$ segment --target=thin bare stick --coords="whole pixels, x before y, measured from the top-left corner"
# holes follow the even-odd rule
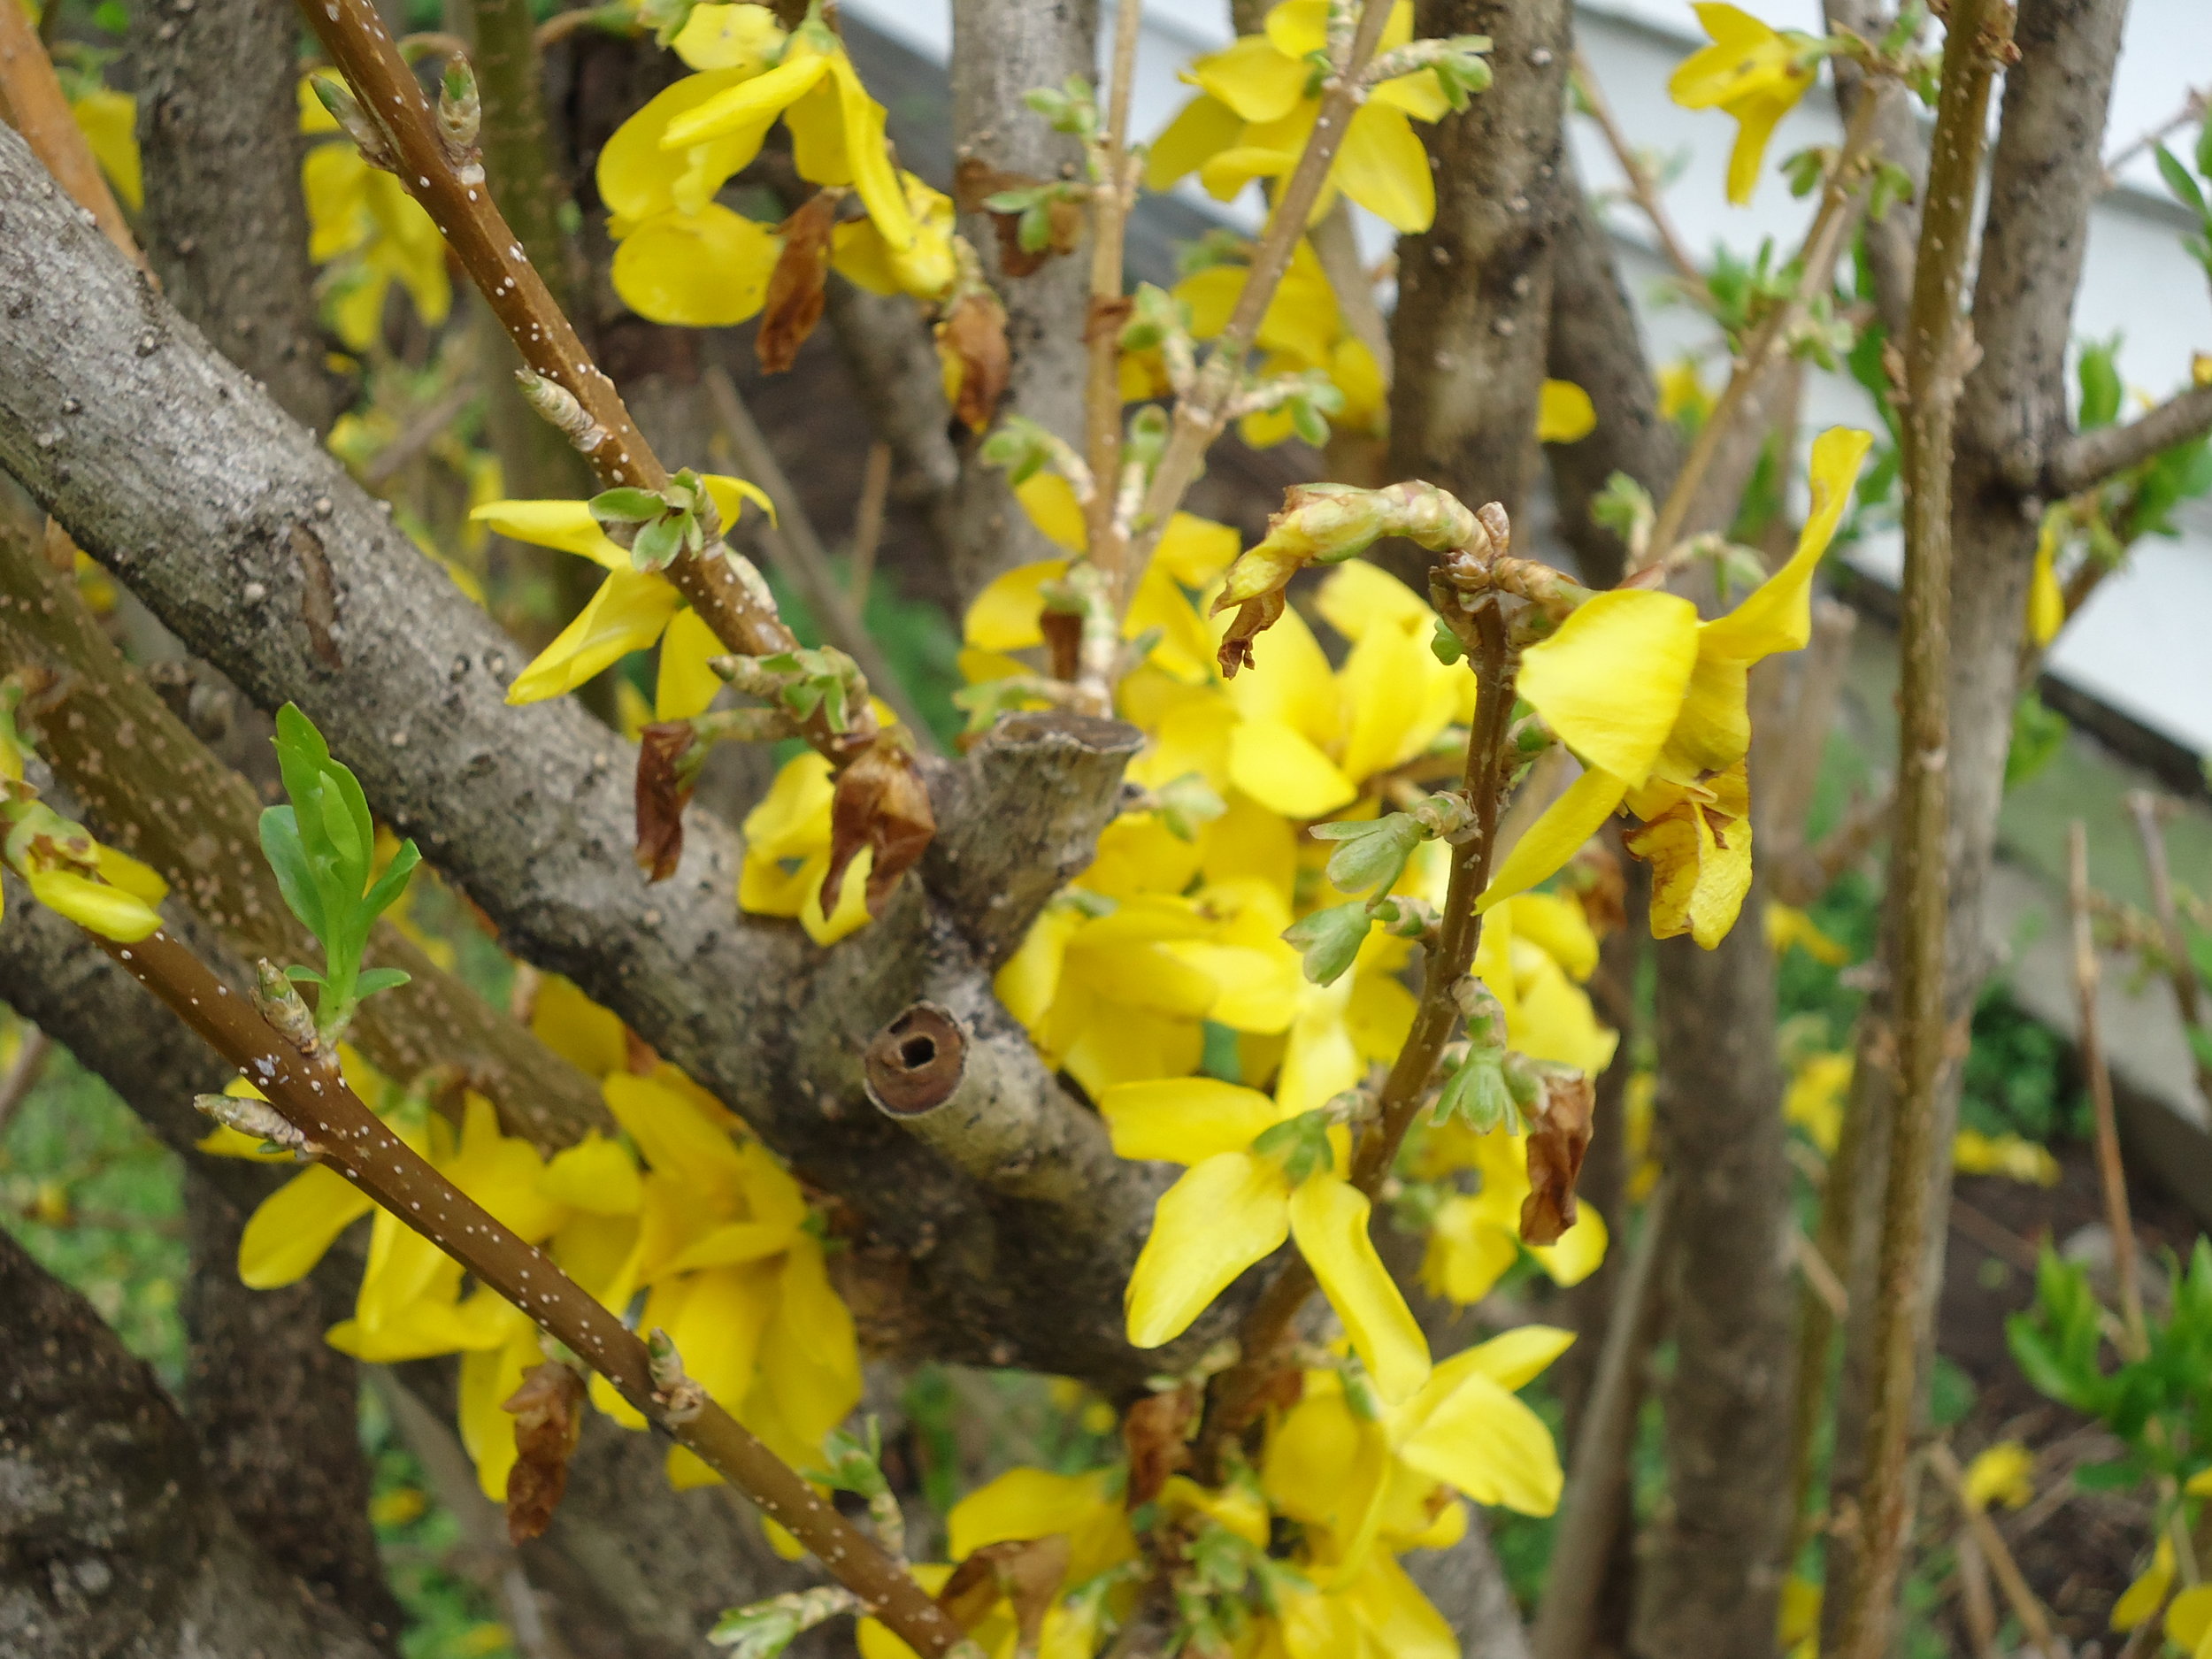
[[[1148,484],[1132,531],[1120,586],[1124,603],[1134,593],[1163,532],[1197,475],[1204,453],[1225,427],[1248,352],[1310,219],[1353,116],[1364,96],[1361,82],[1392,10],[1392,0],[1364,0],[1347,61],[1333,66],[1307,145],[1279,195],[1252,258],[1237,303],[1188,394],[1177,400],[1167,445]]]
[[[150,269],[73,115],[38,32],[19,4],[0,6],[0,111],[73,200],[91,213],[107,239],[143,272]],[[58,0],[49,0],[48,11],[57,8]]]
[[[235,995],[165,928],[131,945],[88,935],[254,1085],[299,1138],[300,1146],[467,1269],[610,1382],[637,1410],[706,1462],[763,1511],[799,1538],[871,1611],[923,1655],[973,1654],[961,1632],[911,1576],[689,1379],[658,1373],[645,1342],[552,1263],[468,1197],[385,1126],[354,1094],[336,1069],[295,1048],[245,998]]]
[[[1891,876],[1897,896],[1892,962],[1897,1076],[1880,1227],[1873,1314],[1873,1402],[1856,1555],[1838,1640],[1839,1659],[1878,1659],[1889,1650],[1911,1517],[1908,1460],[1918,1383],[1932,1181],[1943,1075],[1952,1036],[1947,1009],[1950,882],[1947,859],[1952,471],[1955,411],[1971,347],[1960,305],[1971,245],[1972,212],[1987,139],[1989,96],[2000,53],[2008,47],[2012,12],[1998,0],[1955,0],[1950,12],[1905,357],[1906,397],[1902,450],[1906,553],[1901,649],[1899,797]],[[1878,101],[1863,97],[1854,127]]]
[[[2088,1079],[2095,1120],[2095,1144],[2103,1199],[2111,1238],[2127,1359],[2140,1360],[2149,1352],[2139,1283],[2137,1248],[2132,1226],[2111,1082],[2103,1045],[2098,997],[2101,974],[2092,926],[2085,826],[2077,818],[2070,824],[2068,899],[2072,945],[2071,968],[2080,1022],[2079,1053]]]
[[[1592,1651],[1600,1591],[1629,1501],[1630,1455],[1645,1389],[1646,1361],[1658,1333],[1660,1268],[1665,1257],[1670,1202],[1663,1179],[1648,1202],[1605,1333],[1603,1346],[1571,1457],[1542,1594],[1529,1636],[1532,1659],[1581,1659]]]
[[[2188,89],[2179,108],[2165,119],[2148,129],[2108,157],[2102,165],[2107,190],[2116,185],[2118,170],[2128,162],[2162,142],[2178,129],[2207,115],[2208,93],[2204,88]]]
[[[2162,832],[2159,798],[2148,791],[2137,790],[2129,793],[2126,803],[2142,847],[2153,915],[2162,934],[2168,976],[2184,1025],[2193,1030],[2205,1029],[2205,1010],[2201,987],[2178,914]],[[2196,1067],[2199,1091],[2212,1103],[2212,1067],[2199,1058]]]
[[[1425,961],[1421,1000],[1409,1035],[1386,1075],[1378,1098],[1379,1118],[1362,1134],[1354,1155],[1351,1182],[1371,1199],[1381,1189],[1461,1018],[1453,990],[1475,958],[1484,923],[1474,904],[1487,883],[1495,849],[1503,764],[1518,661],[1495,601],[1476,606],[1472,619],[1479,649],[1471,652],[1479,680],[1477,710],[1467,744],[1462,787],[1476,816],[1476,831],[1455,849],[1439,936]],[[1195,1453],[1200,1468],[1210,1468],[1225,1442],[1254,1419],[1282,1362],[1296,1316],[1317,1282],[1303,1258],[1294,1254],[1249,1310],[1239,1332],[1240,1360],[1216,1379]]]
[[[1955,1544],[1956,1570],[1965,1621],[1975,1659],[2002,1659],[1995,1605],[1991,1590],[1988,1563],[1971,1526],[1961,1527]]]
[[[661,491],[669,482],[668,471],[641,434],[611,379],[597,367],[493,200],[488,185],[456,162],[441,136],[435,114],[370,0],[303,0],[302,10],[332,61],[386,140],[396,178],[426,211],[534,373],[574,403],[572,438],[603,484]],[[797,647],[762,584],[746,580],[736,557],[680,553],[664,572],[728,649],[745,656],[772,655]],[[861,698],[853,732],[834,734],[818,719],[810,726],[810,741],[836,759],[853,753],[872,736],[872,722]]]
[[[364,465],[359,476],[364,488],[373,491],[428,450],[479,395],[480,388],[466,379],[411,418],[406,430]]]
[[[1847,868],[1868,854],[1893,820],[1896,795],[1894,782],[1855,803],[1821,841],[1810,847],[1785,845],[1775,860],[1770,878],[1772,896],[1784,903],[1801,906],[1818,897]]]
[[[1811,300],[1832,286],[1835,266],[1855,220],[1862,165],[1875,139],[1879,100],[1870,96],[1857,101],[1842,149],[1830,167],[1820,206],[1800,253],[1803,271],[1796,290],[1755,329],[1735,364],[1729,382],[1700,429],[1655,522],[1648,543],[1648,562],[1667,558],[1680,537],[1699,489],[1759,380],[1779,355]]]
[[[1573,65],[1573,80],[1591,116],[1597,122],[1609,149],[1626,180],[1632,196],[1655,231],[1668,262],[1686,293],[1695,302],[1707,299],[1704,277],[1674,226],[1660,196],[1656,180],[1619,123],[1586,58],[1578,51]]]
[[[1949,1492],[2032,1646],[2047,1659],[2062,1659],[2066,1650],[2056,1641],[2045,1609],[2028,1585],[2010,1549],[1985,1509],[1970,1502],[1965,1488],[1963,1471],[1948,1445],[1938,1440],[1928,1448],[1929,1463]]]
[[[1849,1292],[1813,1240],[1801,1232],[1793,1233],[1793,1256],[1809,1289],[1819,1297],[1832,1319],[1839,1322],[1847,1315]]]
[[[890,444],[879,441],[872,444],[865,465],[862,490],[855,519],[847,589],[853,611],[864,618],[875,562],[884,531],[894,455]]]
[[[0,1077],[0,1140],[4,1140],[15,1114],[36,1087],[53,1049],[52,1041],[42,1032],[34,1027],[27,1032],[17,1054],[4,1075]]]
[[[939,749],[936,739],[863,622],[856,603],[833,578],[826,553],[797,494],[725,369],[717,364],[703,372],[703,381],[744,472],[769,495],[776,509],[774,522],[761,523],[755,532],[773,562],[794,584],[827,639],[857,663],[874,693],[883,698],[918,741],[933,751]]]
[[[2212,387],[2193,387],[2170,397],[2126,424],[2108,426],[2074,434],[2055,449],[2035,482],[2038,492],[2050,498],[2070,496],[2083,492],[2180,442],[2212,431]]]
[[[1122,398],[1119,384],[1119,340],[1128,305],[1123,291],[1125,232],[1137,180],[1127,143],[1130,105],[1143,8],[1139,0],[1118,0],[1105,134],[1092,180],[1093,238],[1090,294],[1085,335],[1087,359],[1085,403],[1086,457],[1094,486],[1085,509],[1088,557],[1108,578],[1110,593],[1119,593],[1125,556],[1123,536],[1115,509],[1122,464]]]

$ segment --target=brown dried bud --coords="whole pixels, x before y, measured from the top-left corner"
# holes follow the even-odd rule
[[[695,728],[690,721],[650,723],[641,730],[634,788],[636,833],[634,857],[649,882],[662,882],[674,874],[680,859],[684,840],[682,814],[696,784],[697,768],[685,764],[695,742]]]
[[[1005,313],[997,297],[987,289],[977,288],[956,301],[939,327],[940,346],[956,356],[962,372],[954,412],[972,430],[980,433],[990,426],[1010,376],[1010,354],[1005,333]]]
[[[1531,1112],[1526,1144],[1527,1171],[1531,1189],[1522,1206],[1518,1225],[1523,1240],[1532,1245],[1554,1245],[1577,1219],[1576,1184],[1591,1138],[1595,1089],[1588,1077],[1577,1070],[1547,1069],[1541,1075],[1537,1103]]]
[[[1071,1540],[1065,1533],[1052,1533],[1038,1539],[1007,1540],[980,1546],[956,1566],[936,1597],[938,1606],[964,1631],[973,1630],[1003,1598],[1010,1603],[1018,1629],[1018,1653],[1036,1653],[1045,1617],[1057,1598],[1071,1559]]]
[[[820,189],[777,227],[784,243],[770,278],[756,341],[757,357],[764,372],[772,373],[787,370],[822,316],[833,232],[842,189]]]
[[[918,861],[934,834],[935,824],[927,788],[918,771],[910,740],[895,728],[880,732],[837,777],[832,808],[832,841],[828,871],[821,892],[824,914],[834,914],[848,867],[864,846],[873,849],[865,896],[870,915],[879,915],[902,873]]]
[[[516,1392],[501,1407],[514,1417],[518,1457],[507,1478],[506,1509],[510,1538],[516,1545],[543,1534],[564,1493],[568,1463],[580,1436],[586,1391],[583,1377],[567,1364],[548,1359],[528,1371]]]
[[[1169,1477],[1187,1465],[1190,1459],[1187,1440],[1195,1420],[1199,1393],[1187,1384],[1140,1399],[1126,1410],[1121,1429],[1130,1460],[1126,1505],[1133,1509],[1157,1496]]]

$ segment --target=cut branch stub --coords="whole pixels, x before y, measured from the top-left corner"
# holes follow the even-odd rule
[[[963,1028],[946,1010],[933,1003],[921,1002],[906,1010],[887,1025],[869,1045],[864,1058],[866,1086],[872,1102],[894,1119],[909,1120],[943,1107],[957,1089],[965,1073],[968,1042]]]

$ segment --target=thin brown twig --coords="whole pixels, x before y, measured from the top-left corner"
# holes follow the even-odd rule
[[[536,27],[534,36],[534,48],[541,53],[570,35],[591,27],[615,35],[635,35],[644,32],[634,10],[622,5],[588,5],[560,12]]]
[[[456,1261],[609,1381],[636,1409],[695,1454],[810,1548],[837,1579],[919,1652],[934,1656],[968,1651],[963,1633],[907,1571],[711,1399],[657,1381],[646,1343],[551,1262],[476,1203],[390,1131],[355,1095],[334,1066],[295,1048],[250,1002],[220,981],[173,935],[164,928],[133,944],[88,935],[255,1086],[301,1139],[303,1148]]]
[[[2177,393],[2130,421],[2074,434],[2055,447],[2032,482],[2038,493],[2053,499],[2078,495],[2175,445],[2212,431],[2212,387],[2195,386]]]
[[[719,420],[746,474],[767,494],[776,509],[773,521],[758,523],[755,533],[772,560],[796,588],[826,638],[856,662],[874,694],[882,697],[920,743],[935,752],[938,741],[862,619],[857,605],[834,578],[825,549],[790,480],[725,369],[716,364],[701,375]]]
[[[2065,1650],[2056,1640],[2045,1609],[2033,1593],[2001,1534],[1984,1509],[1970,1501],[1965,1488],[1963,1472],[1948,1444],[1938,1440],[1928,1448],[1929,1463],[1947,1489],[2032,1646],[2047,1659],[2062,1659]]]
[[[1593,1648],[1600,1593],[1629,1501],[1629,1463],[1645,1388],[1645,1363],[1659,1333],[1662,1272],[1669,1240],[1670,1190],[1663,1178],[1645,1208],[1641,1231],[1633,1244],[1609,1321],[1578,1435],[1572,1449],[1541,1598],[1529,1632],[1532,1659],[1583,1659]]]
[[[1933,1161],[1948,1150],[1937,1145],[1943,1072],[1952,1041],[1947,993],[1949,932],[1948,773],[1951,572],[1951,480],[1955,414],[1971,342],[1960,309],[1970,250],[1973,210],[1988,134],[1988,103],[1999,56],[2009,44],[2011,10],[1996,0],[1954,0],[1947,27],[1920,246],[1904,351],[1906,388],[1902,449],[1906,554],[1901,648],[1899,802],[1891,879],[1897,896],[1892,959],[1896,1072],[1872,1308],[1873,1402],[1855,1555],[1837,1645],[1839,1659],[1878,1659],[1890,1648],[1910,1522],[1909,1445],[1918,1388]],[[1878,102],[1863,97],[1854,127]]]
[[[1086,322],[1085,450],[1094,488],[1085,508],[1087,556],[1106,576],[1118,611],[1126,602],[1121,595],[1125,549],[1116,510],[1122,465],[1122,396],[1119,385],[1119,341],[1127,304],[1123,291],[1126,224],[1137,181],[1127,142],[1130,107],[1143,7],[1135,0],[1122,0],[1118,4],[1104,142],[1097,151],[1090,198],[1093,210],[1093,242],[1089,300]]]
[[[2126,803],[2142,848],[2153,916],[2162,935],[2168,977],[2184,1026],[2192,1030],[2205,1029],[2204,992],[2180,922],[2160,818],[2160,800],[2148,790],[2130,791]],[[2200,1093],[2212,1103],[2212,1067],[2200,1058],[2195,1064]]]
[[[1333,65],[1310,136],[1296,165],[1277,196],[1270,218],[1252,257],[1236,305],[1190,390],[1177,400],[1167,444],[1148,487],[1132,530],[1120,585],[1123,603],[1135,592],[1162,534],[1197,475],[1205,452],[1225,427],[1248,352],[1296,248],[1363,94],[1361,80],[1374,54],[1392,10],[1392,0],[1364,0],[1349,52],[1344,64]]]
[[[54,1046],[51,1040],[43,1032],[34,1027],[27,1031],[19,1050],[4,1075],[0,1077],[0,1140],[4,1140],[16,1113],[33,1093],[41,1079]]]
[[[891,444],[879,440],[872,445],[866,461],[853,534],[847,589],[853,611],[864,617],[873,571],[885,526],[894,456]]]
[[[2186,91],[2180,107],[2165,119],[2149,128],[2113,154],[2102,164],[2106,189],[2116,186],[2118,170],[2135,157],[2153,148],[2192,121],[2202,119],[2208,111],[2208,96],[2207,89],[2192,88]]]
[[[1631,196],[1655,231],[1668,262],[1686,295],[1695,302],[1708,299],[1704,278],[1677,230],[1658,192],[1658,183],[1621,127],[1586,58],[1578,51],[1573,63],[1573,81],[1628,183]]]
[[[150,270],[71,109],[39,33],[19,4],[0,7],[0,110],[70,196],[90,213],[110,242],[143,272]],[[58,10],[58,0],[49,0],[49,12]]]
[[[1647,558],[1653,563],[1667,558],[1679,537],[1701,484],[1754,389],[1784,347],[1813,297],[1827,290],[1854,219],[1861,165],[1875,141],[1878,99],[1863,96],[1854,112],[1842,148],[1830,169],[1820,207],[1801,250],[1802,273],[1795,291],[1757,326],[1738,357],[1728,383],[1701,426],[1655,519],[1649,540]]]
[[[441,140],[435,116],[412,70],[403,62],[372,0],[303,0],[302,10],[330,58],[386,138],[401,185],[421,204],[532,370],[572,396],[588,422],[576,443],[603,484],[662,491],[669,482],[668,471],[639,431],[612,381],[593,361],[483,183],[468,180]],[[729,650],[746,656],[773,655],[798,645],[755,574],[734,557],[694,555],[680,551],[664,573]],[[863,700],[851,731],[835,733],[819,716],[809,723],[809,741],[836,761],[848,757],[872,738],[873,721]]]
[[[2085,826],[2077,818],[2070,824],[2068,900],[2071,934],[2071,968],[2080,1022],[2079,1048],[2091,1094],[2095,1123],[2095,1146],[2119,1295],[2126,1358],[2139,1361],[2148,1353],[2148,1341],[2139,1279],[2138,1256],[2118,1134],[2113,1091],[2103,1044],[2098,996],[2100,972],[2091,919]]]
[[[1380,1191],[1461,1018],[1454,993],[1478,950],[1484,923],[1474,904],[1488,880],[1495,848],[1504,757],[1518,662],[1496,601],[1477,605],[1471,619],[1479,649],[1471,652],[1479,681],[1477,712],[1468,739],[1462,787],[1476,816],[1476,832],[1454,851],[1439,937],[1425,964],[1422,996],[1410,1031],[1379,1089],[1377,1120],[1362,1135],[1354,1154],[1351,1183],[1371,1199]],[[1226,1441],[1253,1421],[1280,1365],[1296,1316],[1317,1284],[1310,1269],[1294,1252],[1247,1314],[1239,1332],[1240,1359],[1215,1379],[1195,1454],[1201,1469],[1210,1469]]]
[[[428,450],[479,395],[480,388],[465,379],[411,418],[407,429],[367,461],[358,475],[364,488],[373,491]]]

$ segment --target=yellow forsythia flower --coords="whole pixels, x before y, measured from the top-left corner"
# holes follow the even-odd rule
[[[2067,619],[2064,595],[2055,572],[2056,556],[2064,543],[2067,518],[2063,506],[2055,506],[2046,512],[2040,529],[2032,570],[2028,603],[2028,632],[2037,648],[2047,647],[2055,638]]]
[[[1978,1455],[1965,1469],[1962,1484],[1967,1503],[1978,1510],[2000,1503],[2008,1509],[2019,1509],[2033,1499],[2033,1455],[2018,1440],[2007,1440],[1993,1445]]]
[[[1678,104],[1694,110],[1718,107],[1738,122],[1738,134],[1730,159],[1727,192],[1731,203],[1747,205],[1755,192],[1765,150],[1776,126],[1813,84],[1816,71],[1804,59],[1808,37],[1791,32],[1778,32],[1735,5],[1708,0],[1694,8],[1712,42],[1680,65],[1669,81],[1668,93]]]

